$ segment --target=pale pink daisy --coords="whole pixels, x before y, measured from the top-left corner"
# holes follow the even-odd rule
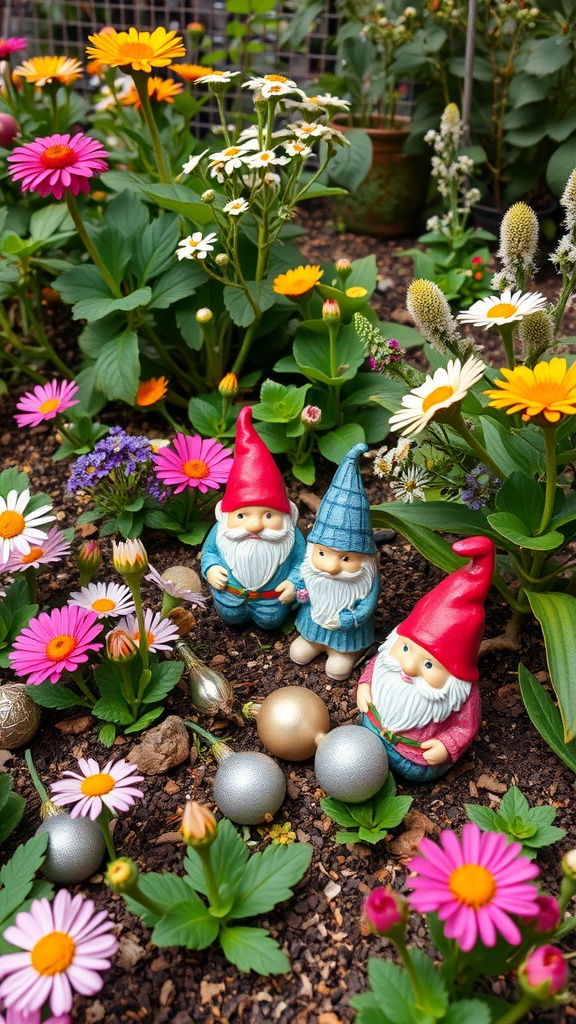
[[[0,1024],[42,1024],[42,1020],[41,1011],[37,1010],[29,1012],[23,1012],[12,1007],[6,1010],[6,1017],[0,1012]],[[68,1014],[46,1017],[43,1024],[72,1024],[72,1017]]]
[[[51,514],[52,503],[33,509],[28,508],[31,501],[29,488],[19,492],[14,489],[8,492],[6,498],[0,496],[0,563],[5,563],[13,552],[28,554],[33,546],[43,542],[46,537],[45,532],[37,528],[55,519],[55,515]]]
[[[104,807],[114,814],[127,811],[144,793],[135,787],[135,783],[143,781],[144,776],[137,774],[138,767],[122,759],[108,762],[103,768],[92,758],[78,760],[80,772],[64,771],[62,780],[51,784],[51,799],[58,806],[74,805],[70,813],[71,818],[82,816],[97,820]]]
[[[89,192],[89,179],[95,174],[107,171],[107,154],[100,142],[78,131],[73,137],[69,134],[56,134],[39,138],[14,150],[7,159],[13,181],[21,181],[21,191],[35,191],[44,197],[51,195],[60,200],[65,190],[75,195]]]
[[[197,487],[201,493],[206,493],[209,488],[217,489],[227,481],[233,464],[232,452],[214,439],[204,440],[198,435],[191,436],[177,433],[173,440],[173,447],[163,449],[153,456],[156,474],[161,482],[169,486],[175,486],[175,495],[188,487],[193,488]]]
[[[475,823],[464,825],[461,842],[451,830],[441,832],[441,847],[425,838],[418,844],[421,855],[411,859],[407,868],[416,875],[408,880],[413,891],[409,897],[412,908],[420,913],[437,912],[439,920],[444,922],[444,936],[454,940],[464,952],[470,951],[479,939],[487,948],[495,945],[498,931],[510,944],[519,945],[522,940],[521,932],[510,916],[529,917],[538,914],[538,888],[530,882],[540,873],[538,867],[521,854],[521,843],[509,843],[504,833],[482,832]]]
[[[5,563],[0,563],[0,572],[7,572],[24,571],[31,568],[38,569],[42,565],[62,560],[70,551],[70,544],[57,526],[52,526],[46,536],[37,543],[32,545],[28,553],[13,551]]]
[[[45,421],[53,419],[60,413],[78,403],[76,396],[78,392],[78,386],[74,382],[54,380],[44,385],[37,385],[32,392],[27,392],[15,406],[24,414],[14,416],[19,427],[30,426],[36,426]]]
[[[189,582],[198,587],[199,581],[195,571],[182,566],[177,566],[166,570],[167,575],[162,575],[150,564],[148,574],[144,577],[147,581],[155,583],[162,591],[179,600],[188,602],[198,607],[205,607],[208,599],[197,589],[190,589]]]
[[[144,615],[147,645],[150,652],[171,650],[171,645],[179,636],[179,631],[169,618],[163,618],[160,612],[155,613],[150,609],[146,609]],[[118,628],[126,631],[136,644],[140,645],[140,634],[136,615],[131,615],[119,621]]]
[[[95,612],[99,619],[129,614],[135,610],[134,602],[129,588],[125,585],[114,583],[97,582],[82,587],[80,591],[71,593],[67,604]]]
[[[95,641],[102,629],[95,612],[76,607],[66,606],[60,609],[53,609],[50,613],[42,612],[37,618],[33,618],[17,637],[9,656],[13,670],[20,676],[28,676],[27,684],[38,685],[46,680],[55,683],[59,681],[64,671],[72,671],[89,660],[90,653],[100,650],[103,644]]]
[[[73,897],[66,889],[60,889],[51,904],[46,898],[33,900],[29,910],[18,913],[13,924],[4,931],[5,940],[25,951],[0,955],[0,995],[7,1007],[26,1012],[36,1012],[49,1000],[51,1012],[57,1015],[67,1014],[71,1010],[74,990],[86,996],[94,995],[103,987],[103,981],[99,972],[107,970],[118,947],[117,939],[111,933],[113,924],[105,910],[96,912],[93,900],[85,899],[80,893]]]

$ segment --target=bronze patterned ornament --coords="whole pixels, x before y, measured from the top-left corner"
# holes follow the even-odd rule
[[[40,723],[40,708],[27,693],[27,686],[22,683],[8,683],[0,687],[0,749],[14,750],[27,744],[33,737],[37,731]]]

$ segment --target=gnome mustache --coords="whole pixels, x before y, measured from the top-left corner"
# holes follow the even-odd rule
[[[286,526],[279,530],[264,528],[259,534],[253,535],[242,527],[227,528],[225,521],[220,522],[217,535],[217,544],[233,575],[244,588],[251,590],[262,588],[274,575],[277,569],[289,556],[294,544],[294,528],[290,516],[286,515]]]
[[[334,624],[338,626],[338,614],[343,609],[352,607],[371,591],[376,569],[374,558],[367,556],[360,569],[355,572],[343,571],[334,576],[311,565],[311,545],[309,545],[305,561],[301,569],[302,578],[309,596],[312,621],[320,625]]]

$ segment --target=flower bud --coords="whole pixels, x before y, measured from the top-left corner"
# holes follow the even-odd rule
[[[533,926],[537,933],[552,933],[560,923],[561,915],[560,907],[556,899],[546,894],[542,894],[537,897],[536,902],[538,906],[538,911],[536,915],[529,918],[520,918],[523,925],[528,927]]]
[[[521,987],[528,993],[542,1002],[550,1001],[566,987],[568,979],[568,969],[566,961],[562,953],[555,947],[551,945],[546,945],[533,950],[519,969],[518,976]]]
[[[127,662],[132,660],[136,655],[138,648],[131,636],[124,629],[116,628],[107,633],[105,640],[107,657],[111,660],[117,662]]]
[[[322,317],[327,324],[331,325],[338,325],[341,321],[341,313],[339,303],[332,299],[326,299],[323,304],[322,309]]]
[[[436,283],[423,279],[416,279],[410,283],[407,294],[407,306],[417,328],[431,345],[439,352],[445,352],[448,345],[461,342],[461,338],[457,328],[448,303],[442,291]]]
[[[102,563],[102,557],[100,543],[98,540],[88,540],[83,543],[80,548],[77,555],[77,563],[80,574],[80,586],[86,586]]]
[[[195,801],[188,801],[184,809],[180,831],[185,844],[193,847],[210,845],[216,837],[218,825],[216,820],[208,808]]]
[[[301,418],[302,423],[306,426],[314,426],[319,424],[323,413],[319,407],[311,405],[306,405],[302,411]]]
[[[137,884],[139,877],[139,870],[137,864],[129,858],[125,857],[121,857],[109,863],[105,876],[105,881],[108,886],[113,892],[120,893],[126,892],[133,888]]]
[[[229,262],[229,256],[225,253],[218,253],[215,258],[215,262],[218,267],[222,267],[226,266]]]
[[[509,269],[515,273],[529,273],[533,268],[533,263],[538,243],[538,236],[539,226],[535,212],[525,203],[519,202],[512,205],[503,217],[500,232],[500,248],[498,254],[504,265],[505,270]]]
[[[233,373],[227,373],[221,380],[218,388],[219,392],[222,397],[231,399],[235,397],[238,391],[238,381],[236,375]]]
[[[350,260],[346,258],[342,258],[337,260],[335,264],[335,269],[339,277],[344,281],[347,279],[352,271],[352,268]]]
[[[215,198],[215,193],[213,189],[208,189],[203,192],[201,196],[201,200],[206,203],[212,203]]]
[[[197,21],[193,21],[188,23],[186,27],[188,32],[193,38],[202,35],[205,31],[205,25],[202,23]]]
[[[145,573],[148,566],[148,555],[141,541],[137,539],[123,542],[113,542],[113,563],[116,571],[126,578],[128,582],[140,580]]]
[[[378,935],[389,936],[398,931],[403,934],[407,923],[409,910],[407,901],[400,895],[396,893],[389,887],[380,887],[373,890],[364,902],[363,915],[371,931]]]
[[[210,309],[206,307],[201,307],[196,313],[196,321],[200,324],[206,324],[210,323],[214,319],[214,315]]]
[[[576,883],[576,849],[572,849],[565,854],[561,863],[562,870],[565,877]]]

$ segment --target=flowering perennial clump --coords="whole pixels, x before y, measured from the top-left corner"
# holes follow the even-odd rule
[[[73,493],[87,491],[92,493],[99,512],[114,515],[119,514],[142,492],[162,503],[166,495],[153,470],[153,451],[151,442],[146,436],[131,436],[119,427],[113,427],[105,438],[98,442],[89,455],[81,456],[76,460],[67,484],[67,490]]]

